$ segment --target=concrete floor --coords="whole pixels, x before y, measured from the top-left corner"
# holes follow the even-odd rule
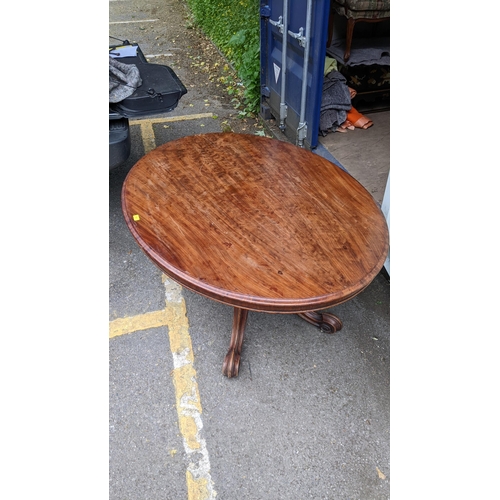
[[[361,129],[349,130],[345,133],[335,132],[330,133],[323,137],[319,135],[319,145],[313,151],[331,161],[339,163],[371,193],[377,203],[382,204],[390,169],[390,110],[385,111],[367,112],[363,113],[374,122],[373,126],[365,130]],[[279,129],[275,120],[269,120],[266,124],[267,131],[279,140],[290,141]]]
[[[366,114],[375,124],[367,130],[360,129],[350,130],[344,133],[335,132],[319,138],[319,143],[323,146],[341,163],[343,167],[367,189],[378,203],[382,203],[390,167],[390,111],[384,111]]]

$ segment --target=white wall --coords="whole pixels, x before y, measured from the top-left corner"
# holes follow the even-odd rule
[[[387,223],[390,233],[390,172],[389,172],[381,208],[386,218]],[[387,272],[390,276],[390,248],[389,250],[388,256],[384,265]]]

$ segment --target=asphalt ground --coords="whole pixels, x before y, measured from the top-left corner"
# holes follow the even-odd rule
[[[345,325],[341,331],[330,336],[294,315],[250,313],[245,334],[239,377],[230,380],[222,375],[222,362],[228,347],[232,323],[232,308],[197,295],[176,285],[149,261],[136,244],[126,226],[121,210],[120,192],[126,174],[139,158],[159,144],[192,134],[218,132],[229,125],[234,131],[272,135],[268,128],[236,118],[233,108],[215,97],[203,83],[190,87],[173,112],[147,120],[131,122],[132,155],[124,165],[110,172],[109,191],[110,350],[109,355],[109,461],[110,499],[249,499],[389,499],[390,474],[389,435],[389,283],[381,273],[360,296],[334,309]],[[145,55],[154,51],[146,39],[140,43]],[[175,68],[181,78],[189,69]]]

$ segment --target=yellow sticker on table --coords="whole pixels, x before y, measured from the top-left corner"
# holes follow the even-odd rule
[[[133,220],[135,221],[139,221],[140,219],[140,218],[138,214],[134,214],[136,215],[133,215]]]

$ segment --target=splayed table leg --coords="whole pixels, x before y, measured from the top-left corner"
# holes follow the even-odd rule
[[[298,314],[298,316],[321,329],[321,331],[330,334],[332,334],[338,331],[342,328],[342,323],[340,319],[334,315],[329,313],[307,312]]]
[[[225,357],[223,365],[223,374],[229,378],[238,376],[239,367],[241,356],[241,352],[244,335],[244,332],[247,320],[248,310],[234,307],[233,324],[230,345],[229,349]]]

